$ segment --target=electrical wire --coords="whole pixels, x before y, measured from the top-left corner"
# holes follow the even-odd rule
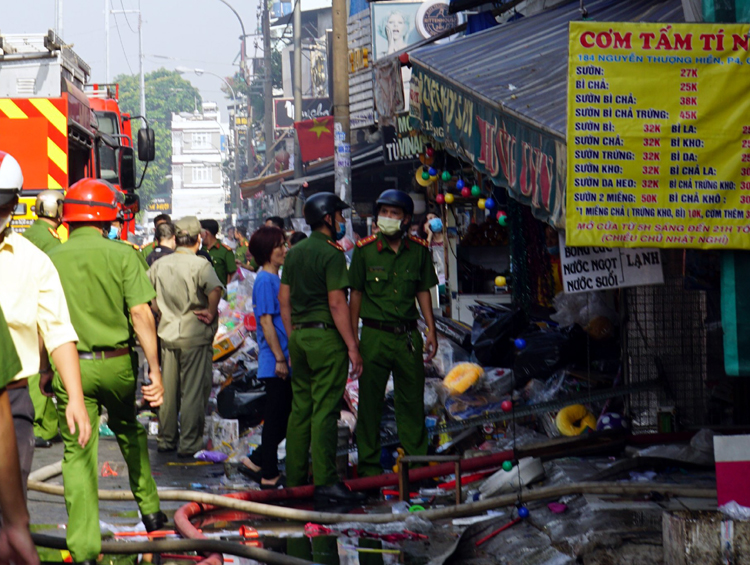
[[[114,14],[114,20],[117,33],[122,50],[129,70],[131,75],[134,74],[128,58],[127,54],[121,34],[119,26],[117,19],[117,14]]]
[[[129,21],[128,15],[124,6],[123,0],[120,0],[120,4],[123,12],[122,14],[125,18],[126,22],[132,33],[138,33],[134,30]]]

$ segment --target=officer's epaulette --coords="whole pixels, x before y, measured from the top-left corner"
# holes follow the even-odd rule
[[[126,244],[139,251],[140,251],[140,247],[138,245],[127,240],[120,240],[121,242]]]
[[[223,243],[221,243],[221,246],[225,248],[225,249],[229,251],[233,251],[230,247]]]
[[[342,246],[335,242],[331,240],[327,240],[328,243],[338,250],[342,252],[346,251],[345,250]]]
[[[47,229],[52,236],[57,239],[60,239],[60,237],[58,233],[52,227],[48,227]]]
[[[356,246],[357,244],[357,247],[361,248],[377,240],[377,234],[373,234],[369,236],[368,236],[357,241]]]
[[[426,240],[410,234],[408,237],[410,240],[429,249],[430,245],[429,244]]]

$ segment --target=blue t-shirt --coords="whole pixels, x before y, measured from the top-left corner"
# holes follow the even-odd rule
[[[260,322],[263,315],[271,315],[281,348],[287,361],[289,357],[288,346],[288,339],[285,331],[280,313],[280,305],[278,297],[280,286],[280,278],[276,275],[261,270],[256,276],[253,288],[253,310],[257,325],[257,340],[259,349],[257,378],[267,378],[276,376],[275,369],[276,359],[266,339]]]

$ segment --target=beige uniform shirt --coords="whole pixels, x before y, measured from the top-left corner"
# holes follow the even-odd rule
[[[71,323],[68,307],[58,273],[49,257],[32,243],[20,235],[8,230],[0,247],[0,304],[3,311],[16,349],[23,368],[12,380],[19,380],[37,374],[40,367],[40,355],[38,337],[40,333],[49,354],[65,343],[78,341],[78,337]]]
[[[210,325],[206,325],[197,318],[194,312],[208,307],[208,295],[217,287],[223,287],[210,263],[204,258],[197,256],[186,247],[178,247],[175,252],[160,259],[152,264],[148,274],[157,294],[156,300],[161,314],[158,330],[158,334],[164,346],[171,349],[195,347],[212,344],[218,325],[218,319]]]

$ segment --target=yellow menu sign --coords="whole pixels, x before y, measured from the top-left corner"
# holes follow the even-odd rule
[[[570,23],[567,134],[566,244],[577,246],[750,249],[750,25],[575,22]]]

